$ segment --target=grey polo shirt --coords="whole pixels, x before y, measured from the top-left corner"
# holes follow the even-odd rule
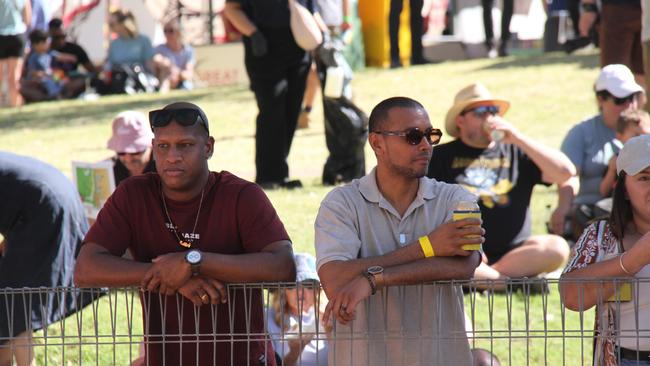
[[[445,284],[433,285],[393,286],[384,289],[357,306],[356,319],[347,325],[336,323],[334,330],[335,339],[330,342],[329,363],[335,365],[471,365],[471,356],[464,326],[463,296],[460,287]],[[315,224],[315,242],[318,269],[327,262],[383,255],[415,241],[419,237],[427,234],[443,223],[451,220],[453,209],[460,200],[476,200],[475,196],[458,185],[439,182],[425,177],[421,178],[417,195],[402,217],[378,191],[374,169],[368,175],[330,192],[322,202]]]

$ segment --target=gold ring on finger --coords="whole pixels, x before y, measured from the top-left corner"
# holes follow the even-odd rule
[[[204,294],[200,296],[200,297],[203,302],[207,302],[208,300],[208,296],[205,292]]]

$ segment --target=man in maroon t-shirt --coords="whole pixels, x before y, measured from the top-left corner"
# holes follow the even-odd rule
[[[294,281],[295,273],[291,243],[284,227],[267,197],[258,186],[226,172],[209,172],[207,161],[213,153],[214,139],[209,136],[208,121],[203,111],[194,104],[181,102],[171,104],[160,110],[150,112],[149,117],[154,134],[153,149],[157,173],[149,173],[124,180],[108,200],[85,238],[75,269],[75,281],[78,286],[87,287],[109,286],[116,287],[141,285],[146,349],[145,364],[152,365],[275,365],[271,343],[259,338],[264,331],[261,289],[225,288],[226,283]],[[135,260],[121,258],[128,248]]]

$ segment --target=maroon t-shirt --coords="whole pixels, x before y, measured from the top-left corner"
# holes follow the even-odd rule
[[[188,300],[181,296],[161,296],[156,293],[144,293],[141,297],[144,320],[144,329],[149,341],[147,353],[149,365],[171,365],[275,365],[271,343],[259,339],[264,332],[262,295],[260,289],[230,289],[229,303],[215,306],[207,305],[197,308]],[[199,216],[193,248],[206,252],[225,254],[239,254],[259,252],[270,243],[289,239],[283,225],[265,194],[258,186],[224,171],[220,173],[211,172],[205,189],[203,202]],[[160,254],[185,251],[171,230],[162,203],[160,179],[156,173],[150,173],[133,177],[119,185],[102,209],[84,241],[100,244],[116,256],[122,256],[128,248],[136,261],[148,262]],[[173,223],[178,226],[179,234],[190,238],[199,206],[200,196],[190,201],[180,202],[166,199],[167,207]]]

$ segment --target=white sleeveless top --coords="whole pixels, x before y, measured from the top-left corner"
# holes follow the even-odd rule
[[[638,290],[633,283],[632,290],[632,301],[626,302],[622,302],[620,306],[620,338],[618,344],[619,346],[633,350],[650,351],[650,265],[645,265],[635,276],[635,278],[645,278],[647,281],[638,282]]]

